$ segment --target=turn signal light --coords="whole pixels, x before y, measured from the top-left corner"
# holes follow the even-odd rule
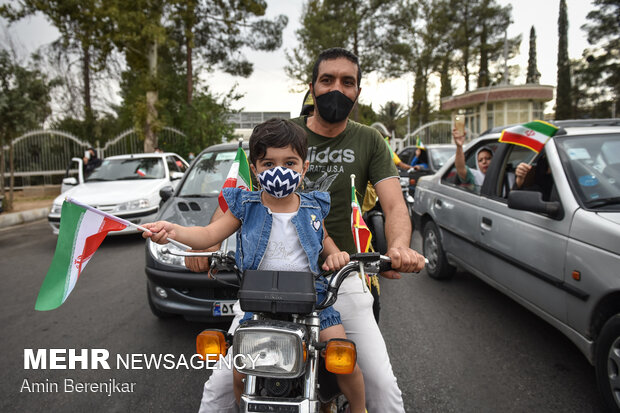
[[[355,345],[352,341],[343,339],[332,339],[327,344],[325,351],[325,366],[328,371],[335,374],[350,374],[353,372],[356,362],[357,354]]]
[[[416,183],[416,179],[412,178],[410,180],[410,185],[415,185]]]
[[[207,356],[210,360],[219,359],[219,355],[225,356],[228,348],[224,332],[219,330],[204,330],[196,337],[196,353],[200,356],[202,360],[207,360]]]

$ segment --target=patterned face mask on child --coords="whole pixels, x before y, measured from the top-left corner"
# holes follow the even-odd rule
[[[301,174],[293,170],[279,166],[264,171],[257,176],[259,182],[262,188],[270,195],[276,198],[283,198],[293,193],[300,183]]]

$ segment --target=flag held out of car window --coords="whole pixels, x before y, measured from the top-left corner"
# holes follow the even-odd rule
[[[246,154],[242,147],[242,139],[239,140],[239,145],[235,159],[232,164],[222,188],[218,197],[219,206],[224,213],[228,210],[228,206],[224,198],[222,189],[227,188],[240,188],[245,190],[252,191],[252,184],[249,165]]]
[[[509,143],[522,146],[528,148],[537,153],[541,152],[548,139],[555,135],[559,128],[547,122],[536,120],[522,125],[519,125],[503,130],[499,142]]]

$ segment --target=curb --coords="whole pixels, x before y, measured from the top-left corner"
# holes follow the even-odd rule
[[[40,208],[18,212],[12,213],[6,213],[0,214],[0,228],[4,228],[22,224],[29,222],[46,218],[50,211],[50,207],[43,207],[45,208]]]

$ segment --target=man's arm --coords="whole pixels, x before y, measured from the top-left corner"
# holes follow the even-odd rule
[[[396,271],[407,272],[419,272],[424,266],[424,257],[413,250],[409,248],[412,233],[410,218],[404,200],[398,178],[387,178],[376,184],[375,188],[385,216],[385,233],[388,246],[388,250],[387,254],[392,260],[392,266],[395,270],[381,274],[388,278],[400,278],[400,274]]]

